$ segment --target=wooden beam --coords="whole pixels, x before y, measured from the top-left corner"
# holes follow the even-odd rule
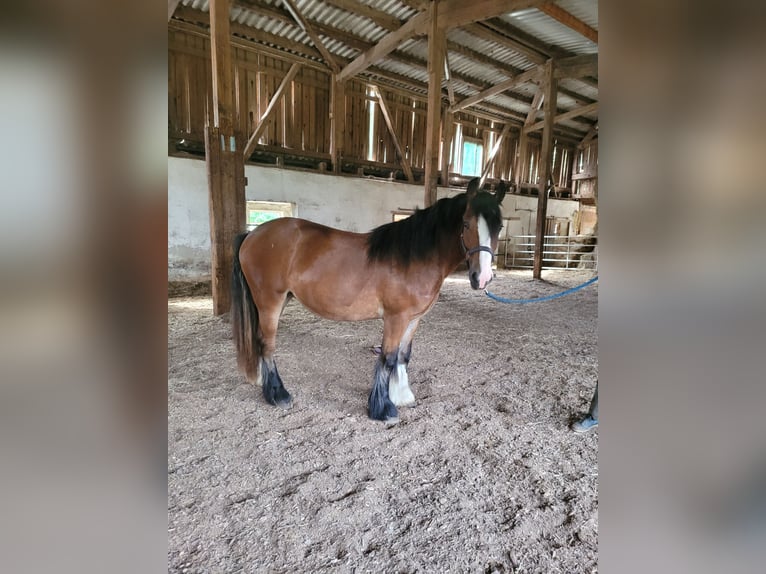
[[[482,24],[475,23],[465,26],[464,29],[473,35],[483,39],[503,45],[523,55],[535,64],[540,65],[544,64],[549,56],[541,51],[495,30]],[[466,3],[470,6],[472,4]]]
[[[541,278],[547,210],[547,192],[548,182],[552,175],[552,163],[554,115],[556,108],[557,85],[554,62],[551,58],[546,64],[544,74],[545,79],[544,90],[544,113],[545,123],[540,151],[539,166],[541,172],[538,194],[535,241],[533,261],[533,277],[537,279]]]
[[[397,30],[386,35],[374,46],[367,51],[361,54],[341,70],[338,76],[339,81],[343,81],[361,72],[393,51],[396,47],[404,41],[417,35],[422,34],[428,25],[430,17],[430,11],[419,13],[408,21]]]
[[[376,9],[356,0],[324,0],[324,3],[331,5],[351,13],[362,16],[371,20],[381,27],[390,31],[397,29],[403,24],[398,18]]]
[[[237,35],[231,42],[238,47],[261,50],[286,60],[294,61],[301,58],[294,54],[277,52],[270,46],[275,45],[290,51],[322,60],[322,56],[317,49],[309,45],[300,43],[244,25],[231,22],[232,31]],[[204,29],[199,26],[209,24],[208,13],[180,5],[176,11],[174,19],[170,22],[170,28],[182,30],[189,33],[201,34]],[[417,91],[427,92],[427,84],[407,78],[401,75],[372,66],[367,69],[367,74],[376,76],[372,81],[401,83],[415,88],[412,92],[420,97],[424,94]],[[506,74],[521,74],[522,70],[490,59],[470,49],[453,42],[447,42],[448,49],[462,55],[490,65]],[[523,125],[523,118],[518,118],[511,110],[483,102],[482,106],[485,110],[474,109],[471,113],[480,115],[489,112],[497,115],[491,118],[505,124],[509,118],[518,120]],[[409,64],[427,67],[427,63],[416,58],[394,52],[389,57]],[[594,100],[559,87],[560,92],[574,98],[576,102],[581,104],[592,103]],[[451,76],[481,91],[488,88],[453,72]],[[316,69],[325,69],[319,62],[302,58],[304,66]],[[314,22],[314,28],[328,35],[334,35],[332,28]],[[370,48],[370,44],[358,39],[353,39],[353,44]],[[289,17],[286,12],[278,11],[278,14],[292,25],[293,21]],[[342,41],[352,41],[353,36],[343,31]],[[578,142],[583,134],[579,133],[570,135]],[[244,43],[241,38],[253,41],[253,45]],[[509,95],[517,100],[528,104],[514,95]],[[239,5],[246,6],[241,0],[235,0]],[[190,25],[180,19],[195,23]],[[346,62],[341,58],[336,58],[341,63]],[[271,13],[276,10],[270,7]]]
[[[580,55],[562,59],[556,61],[556,75],[557,79],[572,78],[582,78],[586,76],[598,76],[598,54]]]
[[[593,139],[597,135],[598,131],[598,123],[595,123],[579,143],[577,147],[581,149],[587,146]]]
[[[341,174],[343,151],[345,137],[346,115],[345,87],[346,83],[338,80],[337,73],[332,76],[331,104],[331,141],[330,150],[334,174]]]
[[[598,107],[598,102],[594,102],[594,103],[584,106],[556,115],[553,121],[557,123],[583,115],[597,111]],[[547,118],[531,125],[523,127],[525,132],[532,132],[544,128]]]
[[[449,101],[451,106],[455,106],[455,97],[451,73],[450,74],[449,57],[448,52],[446,48],[446,42],[443,48],[444,58],[444,71],[447,84],[448,96]]]
[[[519,145],[517,149],[517,155],[515,159],[514,173],[517,189],[520,189],[521,185],[524,180],[523,177],[528,165],[527,161],[527,157],[529,138],[529,134],[522,129],[519,138]],[[540,87],[538,87],[525,120],[524,125],[531,125],[536,118],[537,113],[544,100],[544,90]]]
[[[231,52],[230,39],[229,0],[215,0],[209,4],[212,75],[213,126],[220,127],[225,131],[231,131],[233,124],[234,107],[233,74],[233,60]]]
[[[233,67],[229,13],[229,0],[211,0],[210,4],[213,125],[208,124],[205,128],[205,145],[209,192],[209,213],[211,245],[211,264],[213,311],[215,315],[222,315],[228,312],[231,306],[230,287],[233,258],[233,244],[235,236],[245,229],[245,191],[244,160],[236,145],[241,144],[241,135],[234,132],[234,104]]]
[[[443,186],[449,186],[449,174],[453,152],[452,154],[454,123],[454,115],[445,107],[442,119],[442,153],[441,176],[441,182]]]
[[[429,11],[428,42],[428,89],[425,160],[425,191],[424,200],[425,208],[436,203],[437,195],[438,165],[441,110],[441,87],[442,73],[444,68],[442,49],[444,45],[444,30],[438,27],[438,15],[440,7],[439,2],[432,2]]]
[[[596,44],[598,43],[598,32],[590,26],[570,13],[549,0],[540,6],[539,10],[552,17],[571,29],[579,33]]]
[[[540,69],[536,67],[522,73],[515,77],[500,83],[485,90],[473,96],[467,98],[456,104],[451,106],[450,111],[453,113],[482,101],[490,97],[501,93],[521,84],[534,80],[539,77]]]
[[[389,132],[393,140],[399,160],[407,178],[408,182],[414,182],[414,179],[412,171],[399,140],[398,136],[394,128],[393,121],[382,93],[378,86],[373,86],[377,96],[377,100],[380,106],[381,112]]]
[[[285,91],[294,78],[301,66],[299,63],[294,63],[288,71],[286,75],[281,82],[271,99],[265,111],[258,122],[244,149],[244,158],[246,162],[255,149],[258,139],[262,133],[271,114],[276,107]]]
[[[482,171],[482,174],[480,179],[479,188],[483,186],[489,172],[493,165],[501,145],[504,139],[510,131],[512,125],[508,122],[505,126],[494,145],[492,150]]]
[[[180,2],[180,0],[168,0],[168,22],[169,22],[173,15]]]
[[[308,34],[316,48],[318,49],[327,63],[334,73],[340,72],[340,68],[332,55],[318,36],[310,24],[302,15],[292,0],[282,0],[282,2],[302,29]]]
[[[443,30],[462,26],[519,10],[539,6],[542,2],[540,0],[441,0],[439,10],[438,26]]]
[[[538,112],[543,102],[544,96],[544,91],[538,88],[537,92],[536,92],[526,118],[524,126],[527,126],[533,124],[536,118]]]

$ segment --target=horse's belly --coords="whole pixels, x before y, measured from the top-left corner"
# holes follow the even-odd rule
[[[355,321],[379,318],[383,316],[383,310],[379,299],[373,294],[361,292],[349,295],[341,293],[336,290],[329,292],[325,290],[309,289],[303,289],[299,287],[292,291],[293,295],[307,308],[314,313],[328,319],[340,321]]]

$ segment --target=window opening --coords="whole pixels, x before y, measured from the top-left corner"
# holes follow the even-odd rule
[[[291,203],[258,201],[246,201],[246,212],[247,218],[246,223],[247,227],[247,231],[251,231],[262,224],[277,218],[286,217],[291,217],[293,213],[293,206]]]

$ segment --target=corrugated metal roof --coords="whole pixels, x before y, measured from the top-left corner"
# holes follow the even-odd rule
[[[477,94],[479,85],[495,85],[507,79],[515,72],[529,69],[537,65],[525,56],[503,43],[477,36],[460,28],[448,30],[447,40],[481,55],[478,60],[454,49],[449,51],[450,70],[453,75],[453,88],[459,100]],[[354,38],[353,46],[343,41],[344,35],[333,36],[331,30],[316,30],[331,54],[350,60],[360,55],[359,43],[374,44],[389,33],[388,29],[367,16],[352,13],[320,0],[295,0],[298,11],[312,24],[340,31]],[[537,9],[527,9],[500,16],[500,20],[546,43],[575,54],[598,53],[598,45]],[[306,32],[288,16],[281,0],[260,0],[267,13],[255,7],[249,10],[246,4],[236,4],[231,11],[231,21],[283,38],[313,47],[313,43]],[[421,60],[425,65],[412,65],[391,56],[374,64],[380,70],[401,76],[401,81],[386,78],[385,82],[425,95],[423,84],[427,84],[428,43],[424,36],[404,40],[396,49],[399,54]],[[531,100],[538,89],[535,84],[527,83],[487,99],[485,107],[479,103],[476,107],[497,115],[497,107],[506,109],[512,117],[526,116]],[[556,105],[561,109],[575,109],[585,101],[598,99],[598,88],[577,79],[562,79],[558,85],[582,100],[559,92]],[[598,29],[598,0],[557,0],[556,4],[593,28]],[[400,0],[359,0],[365,5],[388,17],[404,22],[419,12]],[[183,6],[209,12],[209,0],[180,0]],[[586,130],[588,126],[574,119],[560,124],[581,131]],[[373,78],[379,77],[373,69],[367,69],[362,75]],[[420,85],[406,85],[405,79],[413,80]],[[392,24],[383,19],[377,19],[390,28]],[[598,113],[587,116],[596,122]],[[454,78],[455,74],[474,84]],[[495,60],[496,64],[487,63],[484,58]],[[268,11],[280,13],[275,17]]]
[[[557,0],[556,4],[560,7],[596,30],[598,30],[598,2],[593,0]]]
[[[518,69],[525,70],[535,66],[534,62],[529,61],[525,56],[504,45],[477,37],[462,29],[451,29],[447,35],[448,39],[471,49],[508,66]]]
[[[580,34],[539,10],[533,8],[518,11],[508,15],[504,15],[500,19],[533,36],[547,43],[578,54],[598,53],[598,45]]]

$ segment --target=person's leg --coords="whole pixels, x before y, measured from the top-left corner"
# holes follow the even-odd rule
[[[584,417],[571,425],[571,429],[575,432],[586,432],[598,425],[598,382],[593,396],[588,414]]]

